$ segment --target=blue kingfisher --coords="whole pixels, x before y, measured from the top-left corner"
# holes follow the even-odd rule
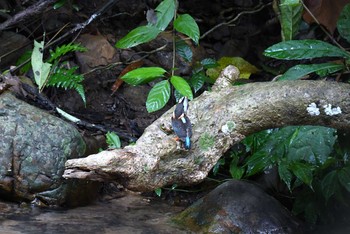
[[[187,111],[189,106],[187,97],[183,97],[181,98],[180,98],[176,106],[171,118],[172,126],[173,129],[178,138],[184,143],[184,148],[188,151],[191,147],[192,128],[190,120],[187,116]]]

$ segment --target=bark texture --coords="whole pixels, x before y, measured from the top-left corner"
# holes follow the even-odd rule
[[[245,136],[264,129],[293,125],[321,125],[346,130],[350,130],[350,84],[321,81],[289,81],[258,83],[247,84],[242,86],[231,86],[229,81],[238,77],[239,73],[235,67],[229,66],[223,71],[210,92],[205,92],[200,96],[191,101],[188,115],[193,125],[192,149],[188,151],[182,150],[174,139],[174,135],[168,135],[161,130],[161,125],[170,125],[170,119],[173,107],[146,129],[144,133],[135,144],[118,150],[106,151],[80,159],[71,159],[66,162],[65,178],[73,178],[95,180],[115,180],[129,189],[139,191],[150,191],[163,186],[175,183],[185,185],[197,183],[203,180],[221,156],[233,145],[242,140]],[[326,114],[324,106],[328,104],[340,108],[342,113],[331,116]],[[316,103],[320,110],[320,115],[311,115],[306,108],[312,103]]]

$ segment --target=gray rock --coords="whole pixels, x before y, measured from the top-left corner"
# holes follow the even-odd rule
[[[31,201],[39,199],[43,202],[50,205],[74,204],[79,206],[80,200],[85,203],[85,197],[93,195],[89,192],[92,187],[96,187],[99,184],[94,182],[84,183],[79,183],[72,181],[66,182],[62,177],[66,160],[83,156],[85,149],[85,144],[82,137],[76,129],[69,124],[58,118],[44,111],[17,99],[10,92],[5,92],[0,97],[0,197],[16,201]],[[79,187],[84,188],[80,190],[80,197],[72,198],[71,194]],[[96,188],[93,193],[96,193]]]
[[[302,225],[292,216],[288,210],[284,207],[275,199],[267,194],[260,188],[250,183],[236,180],[231,180],[221,185],[178,215],[175,219],[176,222],[197,233],[279,233],[302,233]]]

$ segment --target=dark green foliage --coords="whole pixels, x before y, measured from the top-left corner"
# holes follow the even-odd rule
[[[342,70],[346,70],[350,62],[350,53],[342,48],[332,45],[329,43],[318,40],[306,39],[308,40],[291,40],[293,36],[289,36],[289,40],[281,42],[271,46],[265,50],[264,55],[272,58],[288,60],[304,60],[316,58],[328,58],[330,59],[336,57],[345,59],[345,63],[334,62],[330,62],[319,64],[307,64],[297,65],[291,68],[278,79],[281,80],[294,80],[299,79],[311,73],[315,73],[320,76],[323,77]],[[349,33],[350,25],[349,27],[350,11],[350,3],[344,7],[338,20],[337,25],[340,35],[349,41]],[[289,30],[287,26],[282,24],[282,30],[284,27]],[[288,35],[294,35],[295,33],[288,32]],[[289,22],[291,26],[293,22]],[[295,26],[293,30],[294,32]]]
[[[84,79],[83,75],[79,74],[76,74],[76,70],[79,68],[75,66],[69,69],[63,68],[57,68],[55,71],[50,77],[47,84],[48,86],[52,86],[60,88],[71,89],[75,89],[81,97],[85,104],[87,102],[86,101],[84,89],[82,83]]]
[[[190,15],[186,14],[177,16],[177,8],[178,2],[175,0],[163,0],[156,8],[155,10],[147,10],[147,17],[148,24],[144,26],[140,26],[130,31],[126,36],[122,38],[116,43],[116,47],[123,49],[133,47],[143,43],[146,43],[156,38],[159,34],[165,30],[172,21],[174,30],[187,36],[194,42],[198,44],[200,34],[198,25]],[[146,103],[147,111],[152,112],[156,111],[164,107],[170,98],[171,84],[175,89],[174,95],[178,98],[182,96],[186,96],[190,99],[193,99],[193,94],[190,85],[192,84],[187,79],[174,75],[175,67],[175,63],[173,65],[170,77],[163,77],[166,71],[160,67],[144,68],[139,68],[129,72],[122,77],[124,81],[132,85],[137,85],[147,83],[160,77],[168,79],[159,82],[153,87],[148,96]],[[178,53],[185,61],[190,62],[192,59],[192,51],[189,45],[182,40],[178,40],[173,33],[173,41],[175,44],[175,48],[173,48],[173,54]],[[197,89],[201,87],[200,82],[194,84]]]
[[[53,51],[50,51],[50,57],[48,61],[46,62],[52,63],[55,61],[56,61],[64,55],[70,52],[77,52],[75,51],[83,52],[88,50],[84,47],[79,45],[80,44],[68,43],[70,44],[65,44],[59,47],[55,47],[57,48]]]
[[[250,178],[255,175],[263,173],[273,167],[277,167],[280,180],[285,183],[291,194],[286,196],[296,196],[293,211],[296,214],[303,214],[306,220],[315,223],[325,212],[331,204],[329,200],[336,201],[340,203],[350,202],[342,198],[350,195],[350,166],[346,156],[348,153],[339,147],[337,133],[335,129],[323,127],[309,126],[291,126],[280,129],[267,130],[251,135],[244,139],[242,142],[246,150],[235,151],[231,156],[231,161],[229,162],[229,172],[232,178]]]

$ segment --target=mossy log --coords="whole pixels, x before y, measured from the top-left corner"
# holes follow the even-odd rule
[[[80,159],[71,159],[66,162],[65,178],[73,178],[104,181],[109,180],[117,181],[129,189],[137,191],[150,191],[170,184],[187,185],[202,182],[219,159],[229,148],[243,139],[250,134],[266,129],[292,125],[321,125],[349,131],[350,125],[350,84],[325,81],[287,81],[256,83],[247,84],[242,86],[232,86],[229,81],[239,76],[239,72],[234,66],[228,66],[221,74],[211,91],[205,92],[191,102],[188,115],[193,125],[192,149],[188,151],[182,150],[174,139],[174,135],[167,135],[161,128],[162,124],[169,125],[173,108],[168,111],[147,128],[135,144],[121,149],[106,151]],[[329,104],[336,110],[333,114]]]

